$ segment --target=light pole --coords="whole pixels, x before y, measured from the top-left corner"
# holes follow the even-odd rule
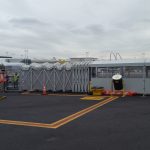
[[[28,62],[28,49],[26,49],[25,51],[24,49],[25,55],[25,63],[27,66]]]
[[[143,57],[143,97],[145,97],[145,92],[146,88],[145,90],[145,84],[146,72],[145,59],[145,53],[142,53]]]

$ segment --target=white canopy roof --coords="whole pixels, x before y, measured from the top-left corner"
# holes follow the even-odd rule
[[[49,63],[45,63],[41,64],[37,63],[33,63],[30,65],[22,65],[22,69],[24,70],[25,69],[26,70],[30,68],[37,70],[40,69],[44,68],[48,70],[53,69],[51,68],[55,68],[59,70],[62,70],[63,68],[67,70],[70,70],[72,66],[72,63],[67,62],[63,64],[62,64],[58,62],[53,64]]]
[[[93,67],[103,67],[118,66],[142,66],[144,65],[149,66],[150,64],[150,60],[148,59],[143,60],[145,59],[124,59],[122,60],[111,60],[111,61],[109,60],[105,60],[101,61],[103,60],[95,61],[91,62],[90,66]]]

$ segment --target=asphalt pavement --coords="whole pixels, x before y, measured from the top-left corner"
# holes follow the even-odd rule
[[[0,150],[85,150],[83,149],[90,150],[150,150],[150,98],[148,97],[134,96],[136,97],[121,97],[98,108],[56,129],[51,129],[34,127],[22,126],[6,124],[0,124]],[[0,101],[0,119],[7,120],[26,121],[30,122],[51,123],[86,108],[96,104],[99,101],[86,101],[80,100],[80,96],[50,96],[22,95],[16,94],[14,95],[7,95],[7,99]]]

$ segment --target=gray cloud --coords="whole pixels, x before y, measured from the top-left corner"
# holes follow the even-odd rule
[[[45,24],[39,20],[34,18],[22,18],[20,19],[14,18],[9,21],[9,22],[15,26],[38,26],[41,25],[39,26],[43,25],[44,27]]]
[[[8,0],[0,0],[0,55],[4,54],[7,50],[11,53],[16,53],[16,55],[24,52],[24,49],[29,49],[31,55],[35,57],[54,57],[52,56],[62,57],[83,56],[87,50],[93,56],[100,57],[103,52],[107,53],[112,50],[116,50],[123,54],[125,57],[129,57],[129,54],[133,56],[136,53],[140,54],[144,51],[149,54],[150,50],[150,43],[149,45],[150,37],[150,1],[146,0],[142,1],[138,0],[128,0],[124,1],[116,0],[77,0],[76,1],[70,0],[61,0],[63,1],[55,0],[56,1],[48,0],[43,1],[37,0],[21,0],[23,1],[15,0],[12,2]]]

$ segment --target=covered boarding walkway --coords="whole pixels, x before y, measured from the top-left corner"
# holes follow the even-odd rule
[[[20,71],[19,86],[19,90],[22,91],[26,91],[24,90],[31,91],[42,91],[44,85],[45,86],[46,86],[47,91],[54,92],[75,92],[79,93],[79,92],[83,93],[88,92],[89,86],[89,63],[91,62],[87,62],[83,61],[85,62],[76,62],[72,63],[68,62],[63,64],[57,63],[52,64],[48,63],[40,64],[34,63],[30,65],[26,66],[28,65],[22,66],[22,67]]]

